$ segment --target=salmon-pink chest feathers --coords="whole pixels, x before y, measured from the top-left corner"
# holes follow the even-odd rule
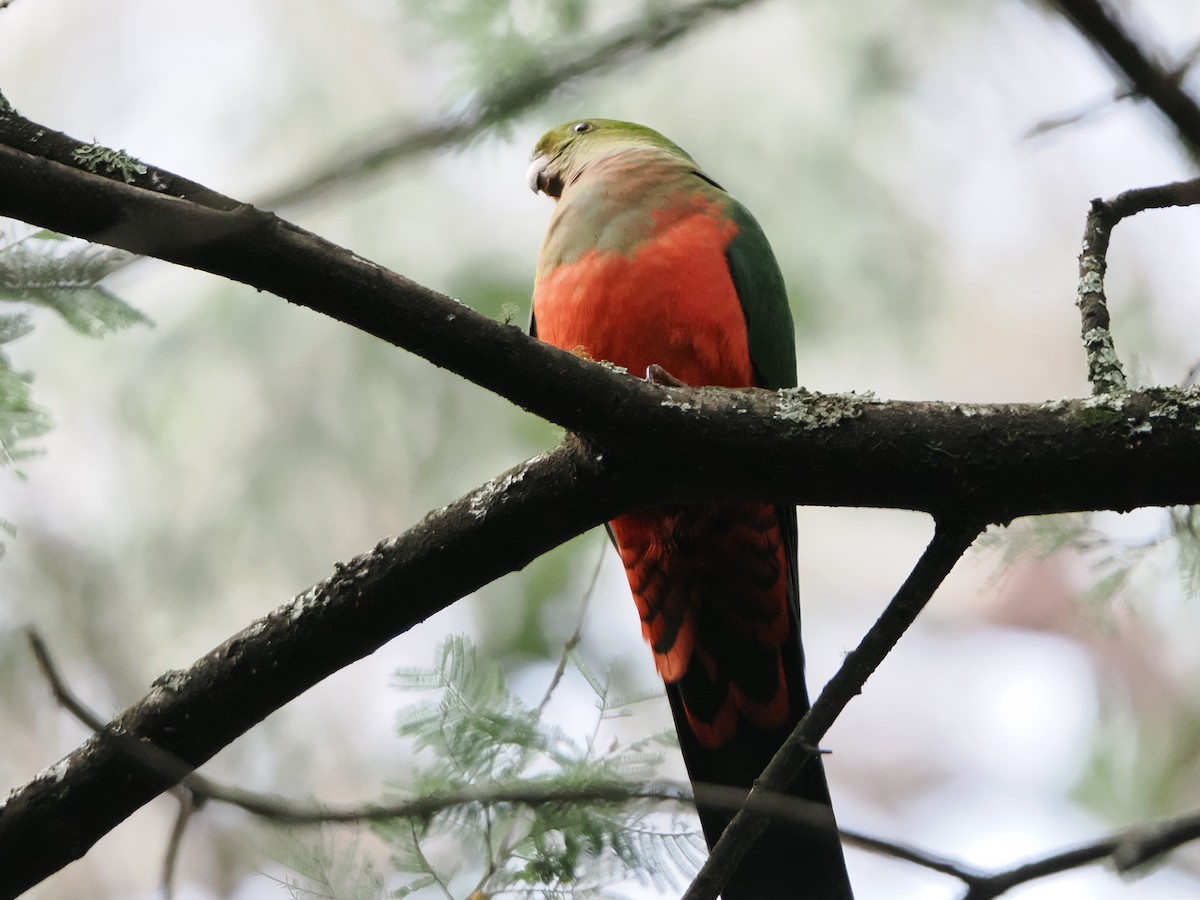
[[[533,183],[560,195],[543,245],[533,299],[534,320],[538,338],[591,359],[613,363],[641,378],[654,363],[687,384],[750,387],[756,383],[745,311],[731,272],[729,252],[744,220],[731,215],[733,199],[696,170],[690,160],[654,147],[629,148],[578,163],[537,161]],[[721,748],[734,739],[742,721],[765,730],[781,728],[793,710],[781,650],[794,632],[788,601],[789,566],[779,516],[770,504],[724,504],[673,509],[644,510],[615,518],[610,524],[659,673],[680,699],[687,729],[704,748]]]
[[[648,197],[629,214],[605,217],[588,208],[573,208],[569,189],[558,203],[546,245],[552,247],[556,230],[572,230],[576,243],[560,252],[560,259],[543,259],[534,293],[533,308],[539,338],[592,359],[609,361],[640,377],[655,363],[680,380],[695,385],[750,386],[753,382],[745,320],[724,252],[739,230],[719,201],[682,188]],[[611,191],[596,197],[597,187],[585,184],[575,188],[593,191],[593,196],[582,198],[581,205],[628,199]]]

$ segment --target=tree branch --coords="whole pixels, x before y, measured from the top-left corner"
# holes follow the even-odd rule
[[[759,791],[784,793],[814,754],[818,743],[848,703],[861,692],[863,685],[915,620],[932,595],[985,526],[986,522],[970,519],[937,520],[932,540],[882,615],[847,658],[757,780],[745,806],[728,825],[685,895],[683,900],[714,900],[766,824],[768,819],[751,806]],[[832,812],[827,810],[826,828],[835,828]]]
[[[39,634],[29,632],[31,648],[59,703],[81,722],[115,744],[141,766],[170,780],[184,775],[175,789],[181,804],[169,842],[163,880],[165,897],[171,896],[176,858],[184,829],[193,814],[208,800],[228,804],[261,818],[292,825],[380,822],[401,819],[425,819],[453,808],[477,804],[626,803],[632,801],[694,805],[698,796],[707,806],[736,810],[747,809],[771,819],[782,819],[807,828],[829,827],[828,812],[823,805],[759,787],[753,795],[741,788],[705,783],[689,784],[662,780],[647,784],[622,783],[606,779],[585,785],[530,781],[509,785],[487,785],[453,793],[429,794],[391,804],[370,804],[339,808],[326,805],[304,805],[288,799],[223,785],[189,770],[190,766],[155,746],[114,731],[79,699],[59,672]],[[1200,838],[1200,812],[1157,823],[1136,826],[1106,838],[995,873],[984,873],[959,862],[912,846],[843,828],[838,831],[847,843],[959,879],[969,888],[964,900],[988,900],[1024,883],[1108,858],[1121,873],[1147,863],[1185,843]]]
[[[1182,88],[1182,78],[1157,61],[1158,53],[1147,49],[1129,34],[1101,0],[1048,0],[1049,4],[1069,20],[1082,35],[1088,39],[1118,74],[1134,91],[1154,104],[1173,126],[1193,159],[1200,157],[1200,105]]]
[[[331,672],[361,657],[460,597],[592,526],[640,506],[733,499],[917,509],[947,523],[966,513],[981,524],[1041,513],[1200,503],[1200,390],[1161,389],[1026,406],[884,402],[864,396],[684,388],[642,382],[564,353],[270,215],[128,157],[78,153],[84,144],[24,121],[0,97],[0,214],[232,278],[341,320],[449,369],[583,436],[511,470],[352,563],[221,645],[185,672],[170,673],[108,727],[150,742],[194,767]],[[12,896],[84,853],[98,838],[172,783],[172,777],[151,772],[99,735],[10,796],[0,811],[0,854],[6,865],[0,896]],[[802,748],[820,740],[826,721],[796,738]],[[808,722],[820,723],[837,710],[819,700]]]
[[[1082,320],[1082,336],[1087,356],[1088,377],[1095,395],[1124,391],[1128,385],[1113,342],[1104,284],[1111,231],[1122,219],[1150,209],[1200,204],[1200,179],[1149,188],[1130,190],[1108,200],[1094,199],[1087,217],[1079,262],[1079,277],[1077,300]]]
[[[1099,840],[1045,856],[1005,871],[984,875],[972,873],[965,869],[958,875],[969,887],[961,900],[991,900],[1022,884],[1094,863],[1110,860],[1118,872],[1125,872],[1149,862],[1187,842],[1200,839],[1200,812],[1157,823],[1138,825]]]
[[[369,653],[463,595],[522,566],[559,543],[614,514],[608,489],[602,490],[599,469],[576,441],[523,465],[436,513],[401,537],[382,541],[373,551],[339,567],[332,576],[232,637],[184,671],[166,673],[148,694],[67,757],[10,794],[0,811],[0,897],[14,897],[84,853],[97,839],[178,779],[133,758],[108,733],[125,734],[157,747],[189,766],[199,765],[272,712],[330,674]]]
[[[639,55],[655,52],[684,36],[716,14],[732,12],[748,5],[755,0],[700,0],[688,6],[666,11],[649,10],[645,16],[602,35],[590,35],[586,40],[551,52],[527,67],[479,90],[461,112],[418,126],[407,125],[396,130],[362,138],[330,156],[334,164],[316,170],[267,195],[259,202],[270,209],[304,202],[333,189],[353,185],[406,158],[448,146],[459,145],[482,132],[529,109],[576,80],[627,64]]]
[[[40,635],[30,629],[27,635],[33,654],[58,703],[99,737],[110,741],[142,768],[168,781],[178,780],[178,785],[193,802],[183,801],[176,829],[205,800],[227,804],[264,819],[294,825],[377,822],[403,818],[422,819],[464,804],[516,804],[620,802],[635,800],[667,801],[695,806],[694,790],[707,804],[737,811],[747,804],[748,790],[719,784],[698,783],[694,785],[666,780],[643,785],[603,778],[589,784],[562,785],[552,780],[527,780],[517,784],[490,784],[456,792],[425,795],[391,804],[370,804],[336,808],[326,804],[308,805],[280,797],[221,784],[194,772],[192,766],[157,746],[110,726],[85,704],[63,678]],[[784,794],[760,791],[751,802],[760,813],[810,827],[823,827],[827,816],[824,805]],[[880,839],[854,836],[859,843],[887,848],[893,846]]]
[[[725,496],[805,503],[917,509],[933,513],[967,504],[993,522],[1047,512],[1195,503],[1198,394],[1163,389],[1125,396],[1034,405],[885,404],[868,397],[677,388],[629,378],[532,339],[518,328],[494,322],[449,297],[406,279],[278,218],[147,165],[131,182],[66,164],[78,142],[27,122],[0,104],[0,215],[221,275],[314,309],[416,354],[580,435],[603,454],[615,477],[645,479],[646,460],[673,460],[654,488],[662,501],[698,499],[692,487],[703,478]],[[728,463],[736,458],[755,460],[746,472],[731,472]],[[36,152],[3,144],[30,145]]]
[[[1143,99],[1135,88],[1126,85],[1114,88],[1108,97],[1100,98],[1073,112],[1052,117],[1039,122],[1025,133],[1024,137],[1030,138],[1038,137],[1059,129],[1075,125],[1116,104],[1131,99],[1138,100]],[[1170,80],[1180,86],[1200,57],[1200,43],[1196,43],[1167,74]]]

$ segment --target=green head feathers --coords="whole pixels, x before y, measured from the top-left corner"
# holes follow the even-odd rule
[[[544,134],[534,148],[531,166],[528,171],[528,182],[534,193],[543,192],[552,197],[560,196],[563,186],[596,159],[617,152],[633,149],[658,150],[693,164],[691,157],[674,143],[654,130],[634,123],[598,118],[574,120],[557,126]]]

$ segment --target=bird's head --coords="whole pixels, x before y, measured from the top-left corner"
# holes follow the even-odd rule
[[[630,150],[657,150],[691,162],[691,158],[678,146],[654,130],[634,123],[600,118],[576,119],[557,126],[546,132],[535,146],[527,176],[531,190],[558,199],[564,189],[599,158]]]

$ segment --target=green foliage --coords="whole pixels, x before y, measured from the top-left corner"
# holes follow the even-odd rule
[[[577,34],[585,27],[594,7],[585,0],[543,0],[521,5],[519,10],[507,0],[456,0],[448,3],[437,0],[407,0],[406,5],[414,16],[430,25],[441,40],[459,47],[465,58],[471,60],[472,79],[481,86],[489,84],[487,65],[499,66],[499,72],[510,74],[540,58],[539,44],[549,40]],[[497,70],[493,69],[490,77],[495,78]]]
[[[1108,698],[1101,710],[1097,728],[1089,749],[1087,762],[1072,793],[1076,799],[1117,823],[1183,814],[1190,809],[1195,790],[1195,748],[1200,742],[1200,713],[1191,705],[1172,704],[1167,697],[1152,701],[1122,692]]]
[[[29,332],[32,327],[27,314],[0,314],[0,467],[13,464],[33,453],[28,448],[28,442],[46,432],[49,427],[49,419],[46,413],[33,402],[30,386],[31,376],[15,369],[3,349],[5,345]]]
[[[1141,570],[1154,567],[1176,573],[1184,593],[1190,597],[1200,596],[1200,524],[1197,520],[1197,507],[1175,507],[1164,510],[1161,529],[1150,535],[1133,541],[1120,539],[1103,526],[1102,513],[1091,512],[1038,517],[1023,521],[1001,532],[986,535],[981,545],[999,551],[1006,566],[1026,555],[1042,561],[1065,551],[1077,553],[1087,562],[1094,577],[1083,596],[1091,602],[1102,605],[1112,602],[1127,590]]]
[[[53,309],[73,330],[91,337],[99,337],[128,326],[148,323],[147,318],[99,285],[102,280],[133,257],[126,253],[72,240],[44,231],[23,236],[0,246],[0,304],[9,304],[14,312],[0,312],[0,467],[10,465],[33,454],[28,443],[50,428],[49,415],[33,401],[30,373],[16,370],[3,347],[33,330],[31,307]]]
[[[629,53],[655,50],[687,31],[687,24],[670,24],[672,16],[707,5],[663,0],[628,0],[601,4],[582,0],[541,0],[520,4],[489,0],[456,0],[446,3],[429,0],[405,0],[408,13],[431,28],[433,41],[451,47],[461,61],[456,90],[481,108],[484,120],[494,125],[508,121],[514,115],[580,75],[610,67]]]
[[[41,231],[11,242],[0,249],[0,301],[28,304],[53,309],[77,332],[92,337],[99,337],[135,324],[149,324],[148,318],[99,285],[101,281],[134,258],[130,253],[67,239],[49,232]]]
[[[534,784],[541,788],[636,787],[651,780],[661,759],[652,739],[608,752],[597,751],[594,736],[581,745],[542,721],[542,708],[530,708],[510,692],[497,665],[481,660],[469,641],[460,637],[445,642],[432,669],[398,673],[397,683],[403,690],[439,690],[439,699],[409,708],[398,729],[429,754],[429,761],[409,790],[448,791]],[[486,894],[517,889],[534,896],[597,896],[615,874],[648,871],[668,880],[678,869],[672,866],[680,857],[667,849],[682,837],[639,826],[648,813],[626,809],[624,804],[541,804],[525,807],[483,804],[446,813],[418,828],[383,829],[404,850],[397,856],[409,865],[424,859],[419,845],[448,832],[464,847],[472,845],[482,852],[485,868],[476,890]],[[580,668],[596,695],[599,720],[622,714],[628,704],[612,701],[602,680]],[[453,872],[422,871],[419,865],[411,871],[446,883]]]
[[[1175,546],[1180,577],[1185,590],[1190,597],[1200,596],[1200,521],[1197,520],[1198,508],[1194,506],[1170,508],[1167,512],[1170,524],[1170,533]]]
[[[357,850],[357,835],[348,844],[336,842],[331,832],[323,832],[318,852],[281,830],[278,837],[282,844],[282,855],[286,856],[289,864],[301,878],[303,883],[289,879],[279,882],[294,900],[366,900],[383,896],[384,880],[369,861],[362,859]]]
[[[543,721],[543,706],[531,707],[511,692],[497,664],[482,658],[468,639],[455,636],[439,647],[433,667],[397,672],[396,685],[404,691],[436,692],[437,696],[409,707],[401,713],[397,732],[415,743],[419,762],[393,790],[402,798],[469,793],[484,799],[451,805],[422,820],[391,820],[374,826],[388,844],[392,865],[404,884],[390,896],[405,897],[430,888],[445,896],[603,897],[614,882],[631,877],[673,889],[697,866],[704,853],[697,833],[680,817],[654,811],[643,803],[623,798],[653,780],[661,759],[659,749],[675,739],[668,732],[624,746],[597,747],[597,732],[602,721],[625,715],[642,698],[612,699],[605,681],[576,661],[576,667],[597,698],[597,724],[590,737],[580,743]],[[590,790],[618,796],[621,800],[574,802],[553,799],[564,793]],[[511,796],[524,792],[532,796],[527,802],[512,802]],[[492,801],[485,798],[504,792],[511,799]]]

